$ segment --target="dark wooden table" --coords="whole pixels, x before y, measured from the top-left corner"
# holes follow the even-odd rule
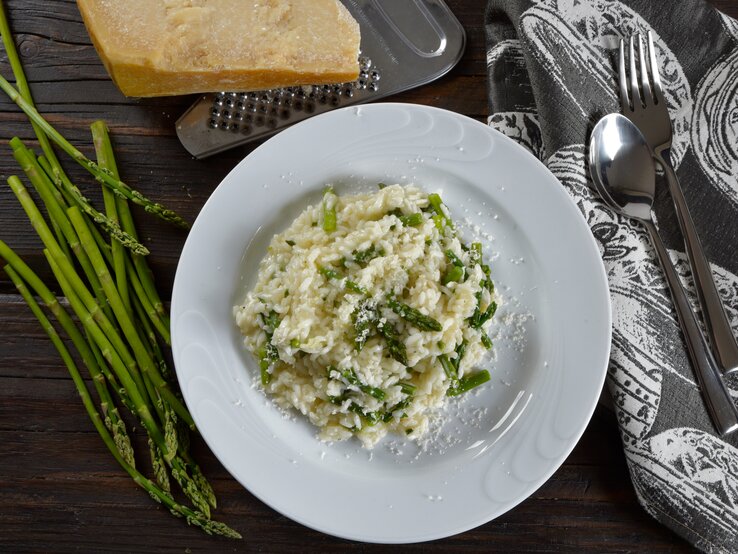
[[[141,490],[118,467],[93,428],[60,359],[5,275],[0,273],[0,551],[117,551],[128,552],[151,551],[376,551],[382,548],[339,540],[298,525],[261,503],[230,477],[201,441],[193,447],[220,500],[216,516],[239,530],[246,537],[240,542],[211,538],[170,516]],[[215,186],[254,146],[241,147],[205,161],[193,160],[180,145],[172,124],[193,100],[192,96],[135,101],[124,98],[111,83],[92,46],[73,0],[13,0],[5,2],[39,109],[71,141],[90,154],[89,123],[103,117],[112,129],[122,173],[128,183],[193,220]],[[511,551],[590,550],[655,552],[690,550],[684,542],[650,518],[639,506],[630,482],[616,426],[609,411],[599,408],[576,449],[554,476],[526,501],[498,519],[464,534],[424,545],[408,546],[407,551]],[[464,58],[450,75],[431,85],[397,96],[395,100],[440,106],[483,120],[487,113],[482,0],[448,0],[470,39]],[[0,235],[46,279],[52,281],[36,237],[4,180],[18,171],[8,147],[0,146]],[[136,213],[139,228],[152,251],[150,258],[161,291],[168,297],[185,234],[140,213]],[[0,100],[0,137],[3,142],[15,135],[31,140],[32,132],[23,115],[3,96]],[[80,168],[67,163],[71,176],[86,184],[86,192],[99,204],[100,195]],[[738,0],[714,0],[725,12],[738,18]],[[0,73],[11,75],[5,54],[0,57]]]

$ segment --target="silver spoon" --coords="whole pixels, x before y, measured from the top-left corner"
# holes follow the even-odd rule
[[[614,211],[641,222],[647,230],[667,280],[686,342],[689,355],[712,420],[720,435],[726,435],[738,429],[738,412],[721,377],[717,364],[711,352],[662,240],[653,222],[652,212],[655,190],[655,167],[649,148],[637,127],[621,114],[609,114],[601,119],[592,131],[589,153],[589,166],[593,182],[602,198]]]

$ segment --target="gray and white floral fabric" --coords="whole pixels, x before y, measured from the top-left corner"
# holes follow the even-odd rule
[[[649,513],[700,549],[709,552],[738,552],[738,436],[722,439],[714,431],[698,390],[666,284],[643,228],[611,212],[591,190],[585,150],[593,124],[604,114],[618,111],[616,62],[619,38],[652,31],[661,69],[662,80],[674,128],[673,161],[735,331],[738,335],[738,68],[738,23],[700,0],[489,0],[486,16],[490,125],[528,148],[550,168],[580,208],[600,246],[608,276],[613,308],[613,341],[608,381],[634,486],[642,505]],[[688,290],[693,286],[673,207],[664,183],[660,183],[655,210],[660,230]],[[738,397],[738,376],[727,381],[733,398]]]

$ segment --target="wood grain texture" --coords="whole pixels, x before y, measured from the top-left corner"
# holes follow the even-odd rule
[[[194,450],[221,501],[216,516],[240,531],[246,539],[236,542],[212,538],[170,516],[124,475],[95,433],[59,358],[4,274],[0,273],[0,552],[215,552],[381,552],[386,548],[335,539],[299,525],[269,509],[232,479],[200,440],[195,443]],[[91,156],[89,123],[103,117],[111,128],[123,177],[129,184],[193,220],[216,185],[255,145],[244,146],[205,161],[193,160],[181,147],[174,132],[173,122],[193,102],[193,97],[135,100],[125,99],[112,84],[92,47],[73,0],[10,0],[5,3],[39,109],[75,145]],[[513,552],[530,551],[687,552],[688,546],[649,517],[639,506],[630,483],[616,426],[607,410],[599,410],[565,465],[524,503],[494,521],[453,538],[402,548],[409,552]],[[463,61],[450,74],[434,84],[392,98],[451,109],[479,119],[486,117],[486,71],[483,24],[484,0],[448,0],[467,31],[468,45]],[[4,181],[17,170],[8,147],[0,146],[0,237],[18,251],[48,282],[51,277],[32,229]],[[150,259],[160,290],[168,297],[185,234],[138,211],[134,212],[142,236],[152,250]],[[17,135],[35,145],[29,125],[11,102],[0,96],[0,140]],[[102,203],[98,188],[81,167],[64,162],[73,178],[96,204]],[[738,18],[738,0],[714,0],[713,5]],[[0,56],[0,74],[10,75],[5,55]],[[143,446],[143,435],[138,431],[134,439]]]

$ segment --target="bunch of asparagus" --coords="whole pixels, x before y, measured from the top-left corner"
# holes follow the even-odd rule
[[[97,162],[88,159],[57,132],[36,110],[9,28],[5,11],[0,0],[0,33],[15,79],[17,89],[0,75],[0,87],[30,119],[43,154],[38,156],[17,137],[9,141],[15,158],[45,208],[45,216],[17,175],[9,177],[7,181],[44,245],[44,255],[80,327],[47,286],[9,246],[0,240],[0,256],[6,263],[4,269],[52,341],[67,368],[93,424],[113,456],[134,481],[173,513],[208,533],[240,538],[238,533],[222,523],[210,519],[210,509],[217,505],[213,490],[189,452],[189,433],[196,428],[174,385],[161,345],[170,343],[168,314],[157,292],[145,256],[149,252],[138,239],[128,200],[165,220],[186,228],[186,222],[173,212],[147,199],[120,180],[106,123],[98,121],[91,126]],[[85,168],[103,185],[104,213],[96,210],[66,175],[53,148],[52,142]],[[154,475],[151,479],[140,473],[121,407],[126,407],[148,434],[148,446]],[[70,340],[90,375],[97,397],[97,403],[83,381],[79,366],[34,296],[38,297]],[[171,476],[193,507],[177,502],[172,493]]]

